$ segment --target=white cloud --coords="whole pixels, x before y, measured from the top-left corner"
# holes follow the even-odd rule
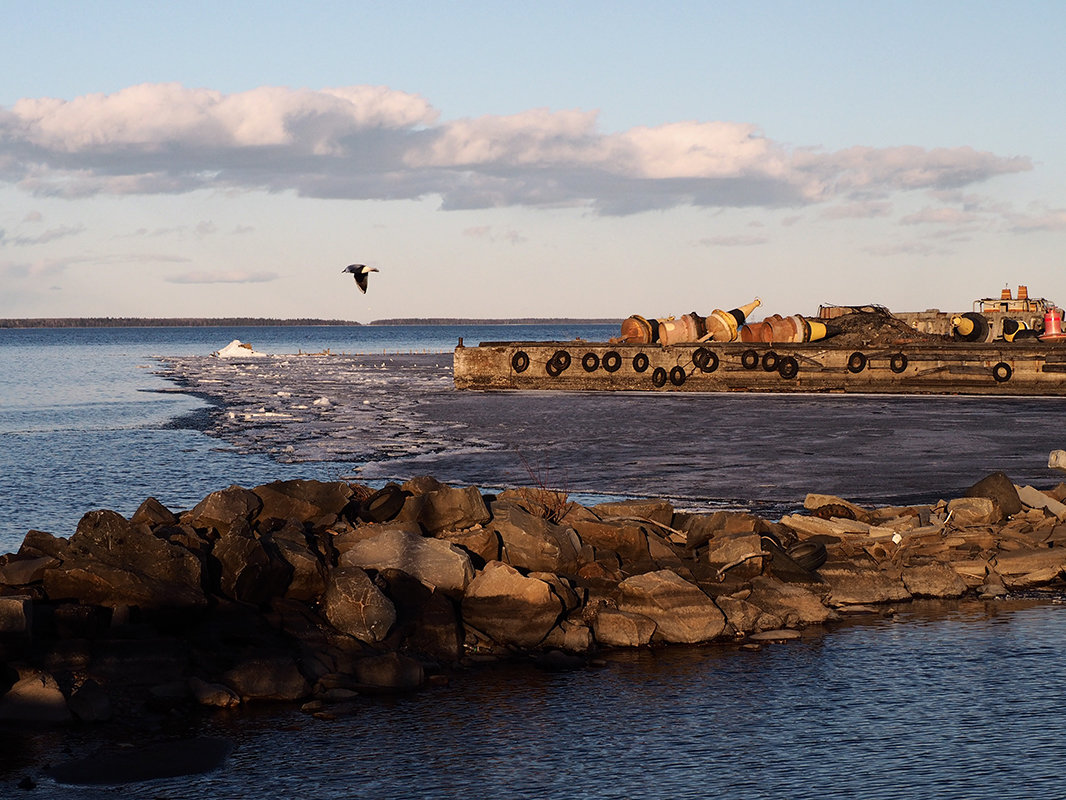
[[[419,96],[382,87],[360,86],[318,90],[268,87],[232,94],[171,84],[141,84],[110,94],[91,94],[71,100],[28,98],[0,110],[0,179],[35,194],[74,197],[107,194],[181,193],[197,189],[289,191],[322,198],[407,199],[440,195],[443,208],[590,206],[602,213],[617,214],[687,205],[710,207],[796,207],[818,203],[882,201],[891,194],[915,190],[955,191],[995,176],[1032,169],[1028,159],[1001,156],[968,148],[856,147],[834,152],[784,146],[748,123],[682,121],[606,134],[598,130],[596,112],[544,109],[439,122],[438,112]]]
[[[756,246],[765,244],[770,240],[766,237],[760,236],[736,235],[729,236],[720,236],[703,238],[699,240],[699,245],[714,247],[741,247]]]
[[[167,282],[177,284],[207,284],[230,283],[260,283],[274,281],[279,277],[277,273],[266,271],[238,271],[220,272],[192,271],[168,277]]]
[[[972,224],[980,219],[979,214],[950,207],[941,207],[937,208],[927,207],[915,213],[902,217],[898,222],[905,225],[932,224],[958,226]]]

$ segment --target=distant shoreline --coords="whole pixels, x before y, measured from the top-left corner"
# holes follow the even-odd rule
[[[261,318],[173,318],[92,317],[88,318],[48,318],[0,319],[0,329],[80,328],[161,327],[255,327],[278,326],[348,326],[425,325],[473,325],[584,324],[619,324],[621,319],[549,318],[404,318],[375,320],[369,323],[343,320],[329,320],[309,318],[283,319]]]

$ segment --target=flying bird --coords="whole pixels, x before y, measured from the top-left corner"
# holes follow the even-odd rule
[[[341,271],[352,274],[357,285],[362,293],[366,294],[368,283],[368,276],[370,272],[376,272],[380,270],[361,264],[353,264],[346,267]]]

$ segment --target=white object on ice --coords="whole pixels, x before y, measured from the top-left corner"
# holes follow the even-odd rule
[[[1049,456],[1048,467],[1054,469],[1066,471],[1066,450],[1058,449],[1051,452]]]
[[[314,406],[328,407],[332,405],[331,401],[327,397],[323,396],[312,402]]]
[[[259,352],[253,350],[251,344],[242,343],[239,339],[235,339],[225,347],[213,354],[221,358],[236,358],[259,357],[263,357],[267,354]]]

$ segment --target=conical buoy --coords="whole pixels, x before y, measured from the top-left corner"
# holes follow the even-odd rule
[[[1050,308],[1045,316],[1044,333],[1038,338],[1042,341],[1059,340],[1066,339],[1066,335],[1062,331],[1062,313],[1060,309],[1056,308]]]

